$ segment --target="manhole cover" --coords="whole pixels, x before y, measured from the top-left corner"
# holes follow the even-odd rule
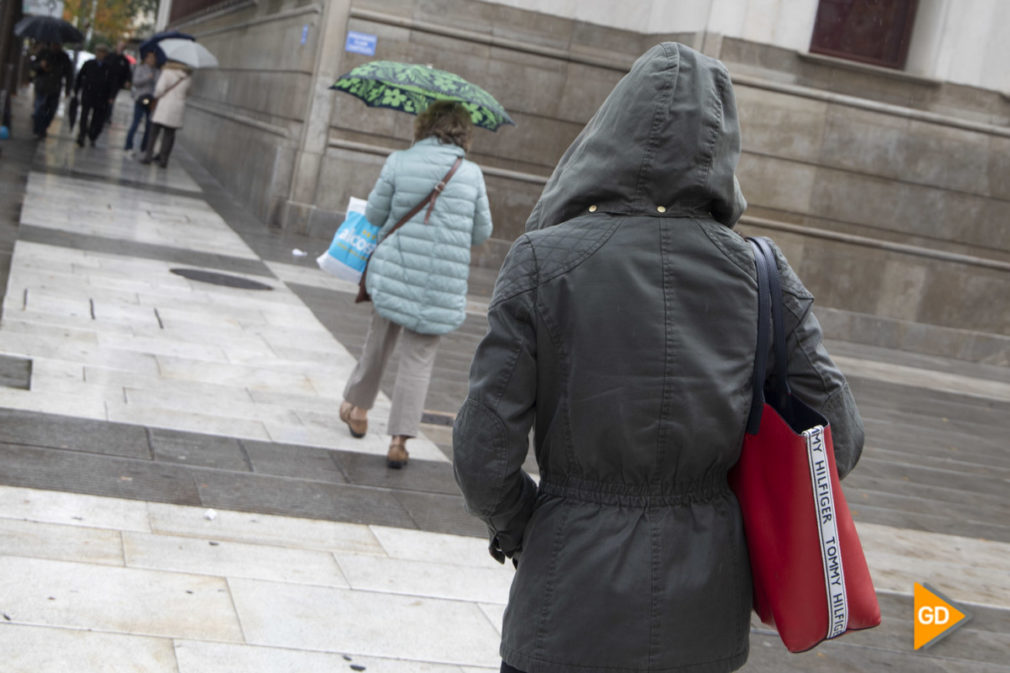
[[[174,268],[169,270],[174,274],[179,275],[192,280],[218,285],[242,289],[257,290],[273,290],[271,286],[245,278],[221,273],[196,269],[178,268]]]

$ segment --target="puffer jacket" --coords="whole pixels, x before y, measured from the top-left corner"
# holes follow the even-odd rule
[[[746,206],[734,176],[741,146],[730,77],[722,64],[677,43],[663,43],[638,60],[562,158],[499,275],[489,311],[489,329],[472,362],[469,393],[453,428],[454,470],[469,510],[488,524],[492,555],[518,561],[502,633],[501,655],[507,663],[528,673],[724,672],[738,669],[747,659],[752,587],[739,504],[727,484],[727,473],[738,459],[749,409],[756,340],[757,287],[754,259],[746,241],[731,229]],[[810,294],[776,250],[784,286],[792,391],[831,420],[839,473],[846,474],[859,458],[863,439],[862,423],[845,380],[822,346]],[[522,470],[531,426],[540,484]]]
[[[392,153],[386,161],[379,178],[368,199],[365,216],[373,224],[380,226],[380,242],[369,260],[366,285],[378,315],[416,332],[437,335],[451,332],[464,322],[471,253],[470,249],[486,240],[493,230],[485,184],[480,167],[465,159],[436,201],[428,222],[424,222],[427,206],[386,239],[386,233],[442,180],[457,158],[464,155],[464,150],[454,144],[444,144],[432,136],[419,141],[408,149]]]

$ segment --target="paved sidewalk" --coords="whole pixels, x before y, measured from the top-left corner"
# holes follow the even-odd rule
[[[351,671],[461,673],[497,669],[497,640],[512,571],[488,558],[480,525],[465,514],[451,475],[449,441],[444,424],[462,400],[469,358],[484,329],[489,272],[476,276],[467,323],[443,342],[428,403],[429,421],[405,471],[384,469],[386,397],[379,402],[366,440],[353,440],[335,416],[342,386],[362,340],[369,310],[352,305],[353,288],[317,272],[311,259],[326,243],[268,231],[179,150],[168,170],[137,165],[122,149],[123,108],[97,148],[77,149],[66,132],[51,134],[32,157],[0,321],[0,669],[17,673],[125,671],[199,673]],[[884,610],[884,626],[790,656],[767,627],[755,624],[748,672],[837,671],[1010,672],[1004,653],[1010,650],[1010,458],[1006,452],[1010,396],[1009,370],[831,342],[828,346],[846,368],[867,422],[868,442],[863,460],[846,484]],[[925,653],[911,651],[912,582],[926,582],[971,607],[975,621]],[[269,291],[228,287],[187,279],[178,269],[209,271],[268,285]],[[5,196],[17,191],[16,176],[4,171]]]

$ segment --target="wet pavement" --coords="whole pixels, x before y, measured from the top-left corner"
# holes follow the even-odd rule
[[[468,362],[483,332],[493,270],[475,269],[467,321],[442,342],[426,406],[425,437],[411,442],[412,461],[405,471],[386,470],[384,425],[393,373],[387,374],[368,438],[353,440],[336,417],[342,386],[364,338],[370,309],[353,304],[354,287],[322,274],[313,262],[328,242],[271,230],[225,193],[211,176],[184,153],[184,130],[168,170],[138,164],[122,148],[128,106],[120,105],[112,126],[95,148],[76,148],[58,117],[46,142],[28,142],[23,93],[14,135],[0,158],[0,243],[11,251],[0,330],[0,636],[4,672],[119,671],[221,673],[244,671],[420,671],[461,673],[497,669],[497,640],[512,571],[487,557],[481,525],[465,513],[451,475],[448,424],[465,394]],[[847,373],[866,421],[868,442],[862,461],[845,484],[877,586],[885,621],[880,628],[847,636],[802,655],[789,655],[769,628],[755,623],[748,671],[1009,671],[1004,652],[1010,651],[1010,453],[1010,369],[829,341],[829,348]],[[924,652],[912,651],[912,583],[926,582],[969,607],[975,619],[955,635]],[[179,276],[179,269],[224,274],[269,286],[259,291]]]

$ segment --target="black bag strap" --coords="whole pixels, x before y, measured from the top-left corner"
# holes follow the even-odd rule
[[[775,365],[775,385],[773,390],[775,395],[773,405],[780,409],[785,408],[786,399],[792,394],[788,379],[788,359],[783,309],[783,297],[780,278],[775,254],[772,249],[770,240],[766,238],[756,238],[757,243],[763,250],[769,278],[769,291],[770,289]]]
[[[791,390],[788,379],[788,357],[784,324],[782,288],[776,258],[769,239],[761,237],[752,237],[747,239],[754,253],[758,284],[758,336],[753,379],[752,404],[747,424],[747,433],[756,434],[760,426],[761,412],[765,403],[768,347],[771,339],[774,350],[774,384],[767,392],[771,394],[771,406],[783,412],[787,408]]]
[[[754,255],[758,288],[758,312],[757,339],[752,384],[752,402],[746,428],[746,433],[756,435],[760,427],[762,413],[765,402],[764,395],[764,386],[767,368],[767,357],[770,337],[771,319],[769,302],[770,298],[768,272],[764,257],[764,252],[754,238],[747,238]]]

